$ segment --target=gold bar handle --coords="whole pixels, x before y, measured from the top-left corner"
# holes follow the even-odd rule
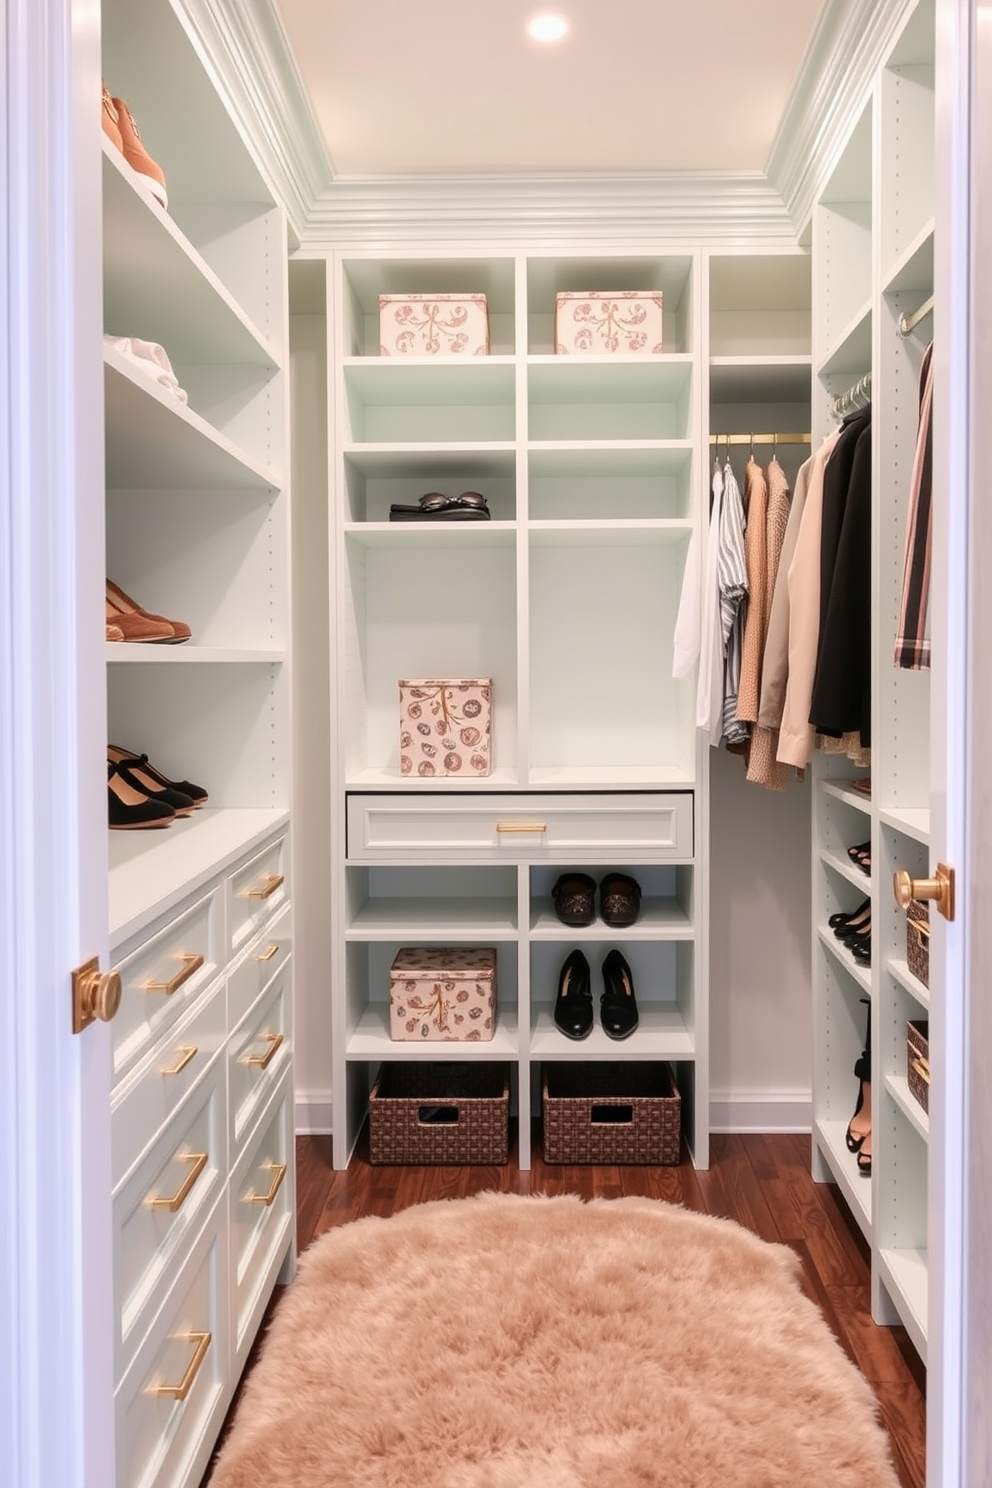
[[[497,833],[544,833],[547,829],[546,822],[520,823],[510,823],[498,822],[496,826]]]
[[[271,941],[264,951],[254,956],[255,961],[260,963],[269,961],[277,954],[280,948],[279,943]]]
[[[259,1041],[269,1041],[269,1047],[264,1055],[256,1055],[244,1057],[243,1063],[248,1067],[256,1067],[261,1070],[265,1070],[273,1059],[284,1041],[284,1035],[280,1033],[266,1033],[259,1036]]]
[[[160,1197],[154,1196],[145,1200],[150,1208],[164,1208],[174,1213],[182,1206],[208,1161],[208,1154],[204,1153],[196,1154],[184,1154],[179,1160],[193,1165],[177,1192],[169,1197]]]
[[[929,1085],[930,1081],[930,1073],[928,1060],[918,1058],[913,1060],[911,1066],[914,1071]]]
[[[253,1192],[246,1195],[244,1202],[249,1203],[260,1203],[269,1208],[274,1201],[287,1171],[287,1166],[284,1162],[279,1164],[270,1162],[262,1165],[274,1174],[270,1188],[267,1194],[257,1194]]]
[[[264,900],[270,897],[284,882],[284,875],[270,875],[266,875],[266,882],[264,887],[258,887],[247,890],[246,898]]]
[[[169,1396],[180,1402],[186,1399],[199,1372],[212,1340],[212,1335],[209,1331],[203,1332],[190,1331],[176,1336],[179,1341],[197,1345],[193,1357],[179,1385],[158,1384],[152,1387],[151,1393],[157,1396]]]
[[[181,1056],[174,1065],[160,1069],[160,1075],[165,1076],[173,1076],[179,1073],[195,1058],[198,1052],[198,1046],[183,1046],[180,1052]]]
[[[143,983],[142,990],[163,993],[169,997],[204,964],[204,958],[202,954],[192,953],[183,953],[180,958],[183,964],[180,970],[168,981],[151,981]]]

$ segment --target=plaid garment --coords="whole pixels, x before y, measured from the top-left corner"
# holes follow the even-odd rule
[[[932,412],[933,376],[931,343],[925,350],[920,369],[919,426],[912,473],[907,530],[902,594],[894,653],[895,666],[903,669],[920,670],[930,668],[931,645],[928,633],[932,530]]]

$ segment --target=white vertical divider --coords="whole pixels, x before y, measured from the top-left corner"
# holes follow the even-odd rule
[[[529,785],[531,770],[531,698],[530,637],[531,619],[529,526],[530,522],[528,368],[529,340],[529,300],[526,256],[517,253],[514,267],[515,353],[515,423],[517,626],[517,743],[516,776],[521,787]]]

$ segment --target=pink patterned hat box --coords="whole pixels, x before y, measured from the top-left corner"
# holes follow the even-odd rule
[[[661,292],[622,291],[615,293],[589,292],[561,292],[556,295],[555,328],[555,349],[557,354],[656,354],[662,351],[663,321]]]
[[[466,946],[449,948],[400,948],[390,968],[390,1037],[396,1041],[486,1042],[492,1039],[496,1024],[496,949]]]
[[[380,318],[380,356],[488,355],[490,345],[486,294],[465,294],[407,295],[381,294],[379,298]]]
[[[399,683],[400,699],[400,771],[405,776],[425,778],[438,777],[486,777],[492,770],[492,678],[469,679],[401,679]]]

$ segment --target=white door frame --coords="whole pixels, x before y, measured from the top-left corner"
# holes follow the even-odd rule
[[[0,190],[0,244],[5,292],[0,309],[0,785],[0,925],[6,1014],[0,1050],[0,1139],[4,1218],[0,1228],[0,1482],[24,1488],[108,1488],[114,1481],[112,1233],[110,1221],[109,1028],[99,1024],[78,1037],[71,1033],[70,972],[95,954],[107,965],[107,895],[105,766],[106,714],[101,597],[104,570],[100,95],[100,6],[95,0],[0,0],[5,90],[0,126],[7,169]]]

